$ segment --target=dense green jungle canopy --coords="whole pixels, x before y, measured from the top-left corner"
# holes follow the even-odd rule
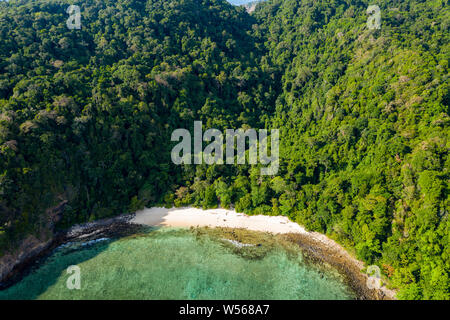
[[[0,5],[0,255],[16,247],[20,240],[31,234],[40,238],[49,237],[51,208],[68,201],[56,228],[61,230],[75,224],[135,211],[145,206],[164,205],[168,206],[233,207],[248,214],[284,215],[312,230],[322,232],[335,239],[367,263],[379,265],[392,286],[400,289],[398,296],[405,299],[450,299],[449,178],[449,44],[450,8],[447,0],[379,0],[382,19],[381,30],[367,28],[369,0],[270,0],[260,3],[252,14],[223,0],[85,0],[80,2],[82,29],[73,31],[66,27],[68,0],[11,0]],[[280,168],[276,176],[260,176],[259,165],[174,165],[171,160],[171,133],[178,128],[193,129],[193,121],[202,121],[204,128],[280,129]]]

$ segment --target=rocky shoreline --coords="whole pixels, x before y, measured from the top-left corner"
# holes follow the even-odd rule
[[[87,241],[105,237],[117,238],[140,230],[143,226],[132,222],[136,214],[129,214],[75,226],[64,232],[56,234],[52,239],[45,241],[40,241],[36,239],[26,239],[21,246],[18,253],[6,255],[0,258],[0,290],[4,289],[19,281],[37,264],[45,257],[52,253],[54,249],[63,244],[73,241]],[[369,289],[366,284],[368,277],[360,271],[365,267],[362,262],[357,260],[333,241],[323,235],[316,233],[303,234],[299,233],[290,233],[282,235],[285,239],[299,246],[308,257],[314,261],[332,266],[344,277],[346,283],[356,294],[359,300],[390,300],[395,299],[395,292],[384,287],[380,289]]]
[[[383,286],[379,289],[370,289],[367,285],[368,276],[362,272],[365,264],[354,258],[340,246],[336,244],[330,245],[330,239],[326,238],[326,242],[321,241],[316,238],[301,234],[289,234],[284,237],[289,241],[297,244],[308,257],[314,261],[327,264],[337,270],[344,278],[346,284],[356,293],[359,300],[395,300],[396,292]],[[315,234],[320,237],[326,237],[320,234]]]
[[[141,228],[141,226],[129,223],[134,215],[124,215],[113,218],[101,220],[95,222],[77,225],[65,231],[57,233],[50,239],[46,240],[40,240],[32,236],[25,239],[15,253],[10,253],[5,255],[0,258],[0,290],[6,289],[19,281],[31,270],[32,266],[39,264],[40,261],[52,253],[54,249],[66,243],[78,240],[87,241],[104,237],[119,237],[130,233]]]

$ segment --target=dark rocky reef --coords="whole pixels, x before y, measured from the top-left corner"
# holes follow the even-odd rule
[[[31,267],[50,254],[54,249],[63,244],[72,241],[80,240],[87,241],[103,237],[118,237],[138,231],[142,226],[131,224],[128,222],[132,217],[132,215],[124,215],[113,218],[101,220],[94,222],[75,226],[65,231],[53,233],[51,237],[46,239],[45,238],[39,239],[34,236],[30,236],[23,240],[17,250],[11,253],[6,254],[0,258],[0,290],[9,287],[21,279],[27,274]],[[52,226],[58,221],[58,217],[62,213],[67,202],[60,204],[56,207],[48,210],[49,222]]]
[[[329,265],[338,271],[344,278],[345,282],[356,294],[359,300],[395,300],[395,292],[383,287],[380,289],[369,289],[367,285],[367,275],[361,272],[361,262],[354,259],[350,259],[348,255],[343,253],[342,249],[326,245],[322,242],[307,235],[301,234],[289,234],[284,237],[289,241],[290,241],[298,245],[307,256],[310,259],[317,263],[324,263]]]

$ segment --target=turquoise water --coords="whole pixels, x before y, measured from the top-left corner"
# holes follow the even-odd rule
[[[193,231],[181,229],[160,229],[116,240],[106,240],[88,244],[73,244],[58,249],[17,284],[0,292],[0,299],[245,299],[350,299],[354,298],[337,273],[323,270],[305,262],[300,251],[287,250],[282,246],[274,244],[239,249],[217,237],[206,235],[199,236]],[[72,265],[79,265],[81,289],[68,290],[66,282],[70,276],[67,272],[67,268]]]

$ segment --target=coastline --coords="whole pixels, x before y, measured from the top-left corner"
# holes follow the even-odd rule
[[[169,227],[208,227],[237,228],[245,229],[253,231],[266,232],[277,234],[285,234],[292,233],[309,234],[302,226],[290,221],[287,217],[277,216],[266,216],[260,215],[254,216],[250,216],[230,210],[224,209],[212,209],[206,210],[190,207],[169,209],[165,208],[154,207],[136,212],[129,222],[135,224],[150,226]]]
[[[169,209],[154,207],[136,212],[129,222],[135,224],[150,226],[179,227],[193,228],[202,227],[219,228],[242,229],[283,235],[286,239],[298,245],[312,259],[329,264],[344,276],[348,285],[356,292],[361,299],[382,300],[396,300],[395,291],[389,289],[384,286],[378,289],[368,289],[367,284],[368,276],[362,271],[366,265],[354,257],[344,248],[335,241],[320,233],[306,231],[303,227],[283,216],[266,216],[262,215],[250,216],[227,209],[214,209],[204,210],[190,207]]]
[[[31,252],[18,252],[15,257],[11,255],[0,258],[0,267],[3,271],[0,278],[0,289],[10,286],[21,279],[27,272],[28,267],[38,262],[38,260],[48,255],[58,246],[74,240],[90,240],[112,235],[117,236],[128,233],[133,230],[137,230],[143,226],[159,227],[208,228],[242,229],[266,233],[281,235],[287,240],[299,246],[309,258],[330,265],[343,275],[347,284],[358,295],[359,299],[380,300],[395,300],[395,292],[383,286],[379,289],[368,289],[367,284],[368,275],[362,273],[364,263],[351,256],[344,248],[324,235],[316,232],[308,232],[301,226],[291,221],[287,217],[273,216],[250,216],[230,210],[222,209],[216,209],[204,210],[190,207],[186,208],[174,208],[170,209],[154,207],[134,213],[74,226],[66,231],[56,235],[44,245],[36,245]],[[27,259],[17,259],[22,256]]]

